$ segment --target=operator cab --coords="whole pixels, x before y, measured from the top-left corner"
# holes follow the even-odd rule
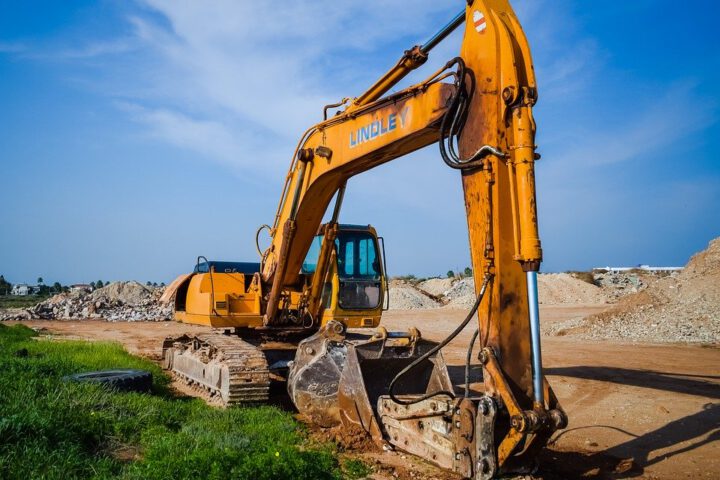
[[[323,292],[323,308],[334,310],[374,310],[382,306],[385,295],[385,271],[377,235],[372,226],[348,225],[339,225],[339,229],[334,245],[336,260],[328,277],[332,281],[325,284]],[[313,274],[316,268],[324,235],[317,235],[313,240],[301,270],[303,274]]]

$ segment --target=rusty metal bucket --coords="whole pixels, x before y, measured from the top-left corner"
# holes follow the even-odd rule
[[[383,328],[378,335],[366,343],[347,346],[347,360],[340,379],[338,398],[341,422],[346,429],[353,431],[360,429],[369,434],[378,445],[383,444],[383,434],[378,422],[376,407],[380,397],[389,394],[390,383],[397,374],[411,363],[427,353],[439,344],[421,338],[420,332],[414,329],[407,333],[386,333]],[[430,393],[453,390],[446,364],[440,351],[424,360],[410,372],[399,379],[395,384],[394,393],[397,397],[420,396]]]
[[[419,331],[413,328],[407,333],[389,333],[382,327],[378,329],[378,333],[369,340],[355,343],[347,339],[344,325],[338,322],[331,321],[319,331],[299,344],[295,359],[291,364],[288,379],[288,392],[298,411],[314,423],[324,427],[330,427],[342,424],[351,429],[368,433],[379,443],[382,437],[375,414],[378,397],[388,394],[389,384],[396,374],[416,359],[435,347],[437,343],[422,339]],[[412,395],[429,393],[443,390],[452,392],[452,385],[442,356],[439,352],[423,362],[396,383],[394,392],[398,395]]]

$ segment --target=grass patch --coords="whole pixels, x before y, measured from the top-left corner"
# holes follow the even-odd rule
[[[364,462],[358,459],[345,459],[342,463],[342,468],[344,476],[349,479],[360,479],[368,477],[372,473],[372,469]]]
[[[50,297],[50,295],[30,295],[24,296],[2,295],[0,297],[0,309],[17,308],[26,308],[34,306]]]
[[[152,479],[185,478],[221,479],[230,478],[259,480],[280,478],[313,479],[359,478],[361,466],[346,462],[340,466],[333,446],[311,444],[304,429],[286,412],[270,406],[214,409],[200,400],[173,397],[168,388],[169,380],[156,364],[129,354],[118,344],[75,341],[37,341],[33,330],[21,325],[10,327],[0,324],[0,479],[45,478],[49,479],[88,478]],[[98,385],[62,381],[64,375],[106,368],[138,368],[152,371],[154,377],[153,394],[112,392]]]

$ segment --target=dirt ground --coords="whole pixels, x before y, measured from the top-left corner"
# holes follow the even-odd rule
[[[720,478],[720,348],[678,345],[627,344],[616,342],[592,342],[560,337],[547,337],[542,340],[545,372],[570,420],[568,428],[554,437],[551,448],[542,459],[544,479],[601,478],[638,478],[654,480]],[[204,328],[169,322],[42,321],[22,322],[65,337],[119,341],[131,352],[159,360],[161,341],[164,337]],[[440,340],[460,322],[466,313],[461,310],[433,309],[386,312],[382,323],[390,330],[404,330],[413,325],[417,326],[427,338]],[[430,466],[399,453],[374,453],[365,456],[372,462],[380,462],[379,471],[402,478],[448,478]],[[608,305],[541,306],[541,318],[547,324],[601,312]],[[462,366],[471,331],[469,327],[444,352],[449,365]]]

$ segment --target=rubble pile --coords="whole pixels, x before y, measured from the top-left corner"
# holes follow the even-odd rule
[[[608,302],[608,297],[603,289],[578,279],[567,273],[554,273],[550,274],[539,274],[538,279],[539,303],[548,305],[569,304],[603,304]],[[442,294],[449,308],[471,308],[475,301],[476,297],[473,278],[468,277],[455,281],[449,289]]]
[[[110,321],[162,321],[172,319],[172,306],[160,304],[159,299],[165,289],[146,286],[134,281],[126,282],[115,282],[89,293],[84,291],[74,291],[58,294],[30,308],[24,309],[15,309],[0,313],[0,320],[59,319],[102,319]]]
[[[556,325],[553,333],[560,335],[574,335],[590,339],[616,339],[632,341],[661,342],[720,343],[720,237],[710,242],[708,248],[692,257],[682,272],[655,280],[644,289],[620,299],[614,307],[602,313],[590,316],[571,325]]]
[[[389,304],[390,310],[407,310],[422,309],[437,308],[443,305],[430,296],[423,292],[416,286],[404,280],[394,279],[390,281],[389,290],[390,297]]]
[[[595,283],[604,290],[605,293],[612,302],[616,301],[627,295],[639,292],[660,279],[670,277],[677,277],[680,272],[662,272],[644,271],[639,269],[625,272],[610,272],[606,271],[594,272]]]
[[[423,291],[435,296],[445,296],[451,288],[456,280],[455,278],[429,278],[418,283],[417,287]]]
[[[444,292],[444,296],[447,301],[447,308],[471,309],[474,304],[476,299],[474,287],[474,282],[472,276],[455,281],[451,288]]]
[[[566,273],[547,273],[538,275],[538,287],[539,303],[549,305],[572,304],[601,304],[608,303],[608,297],[603,289],[598,286],[577,278],[570,274]]]

